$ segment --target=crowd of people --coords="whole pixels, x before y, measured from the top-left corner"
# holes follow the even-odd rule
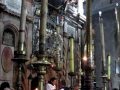
[[[57,82],[57,78],[53,77],[54,78],[51,78],[48,82],[46,86],[46,90],[57,90],[56,87]],[[59,90],[70,90],[70,88],[68,87],[66,87],[66,83],[67,82],[63,81],[62,80],[61,85]],[[73,90],[79,90],[79,85],[75,84],[77,85],[74,85]]]
[[[48,82],[46,85],[46,90],[57,90],[57,86],[56,88],[57,84],[57,78],[53,77],[52,77]],[[0,86],[0,90],[15,90],[11,88],[8,82],[3,82]],[[68,87],[66,87],[66,82],[65,81],[61,81],[61,85],[59,90],[70,90],[70,88]],[[79,90],[79,89],[78,85],[75,85],[74,90]]]

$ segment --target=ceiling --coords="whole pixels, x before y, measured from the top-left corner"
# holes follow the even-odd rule
[[[53,5],[55,8],[59,8],[60,6],[64,4],[64,0],[48,0],[49,4]]]
[[[59,9],[62,5],[63,7],[63,3],[64,4],[66,0],[48,0],[49,5],[57,9]],[[41,2],[41,0],[40,0],[36,0],[34,1]]]

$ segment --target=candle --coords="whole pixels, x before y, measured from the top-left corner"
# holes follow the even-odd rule
[[[107,58],[108,60],[108,68],[107,73],[108,71],[107,75],[108,73],[108,78],[110,81],[111,69],[111,56],[109,54]]]
[[[104,32],[103,20],[102,16],[102,12],[100,10],[99,13],[99,18],[100,32],[101,40],[102,54],[102,58],[103,68],[103,72],[107,70],[105,70],[106,68],[106,60],[105,55],[106,57],[105,52],[105,45]]]
[[[70,37],[70,72],[74,72],[74,38],[72,37]]]

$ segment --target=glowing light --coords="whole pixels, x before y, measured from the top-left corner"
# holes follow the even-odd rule
[[[103,15],[102,14],[102,11],[99,11],[99,16]]]
[[[119,6],[118,2],[117,4],[116,2],[116,6]]]
[[[38,88],[35,88],[35,90],[38,90]]]
[[[84,56],[83,59],[83,61],[87,61],[87,56]]]

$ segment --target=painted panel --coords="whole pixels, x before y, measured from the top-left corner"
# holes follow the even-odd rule
[[[3,71],[7,73],[8,72],[12,69],[12,63],[11,59],[13,58],[12,49],[9,47],[4,47],[2,53],[1,52],[2,57],[1,58],[1,62],[3,70]]]
[[[13,73],[13,63],[12,59],[14,56],[14,47],[12,47],[5,45],[1,45],[1,51],[0,55],[1,53],[0,66],[0,82],[5,81],[9,82],[11,85],[12,87]]]

